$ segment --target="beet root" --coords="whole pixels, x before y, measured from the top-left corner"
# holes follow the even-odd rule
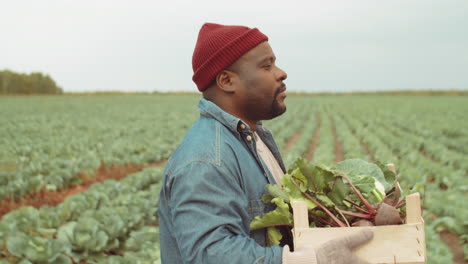
[[[375,224],[376,226],[383,225],[395,225],[402,224],[403,220],[401,219],[399,211],[394,207],[386,203],[381,203],[378,207],[377,212],[375,216]]]
[[[370,221],[364,219],[360,219],[362,220],[359,220],[353,223],[352,226],[375,226],[374,223],[373,223]]]
[[[389,205],[394,206],[398,203],[398,200],[395,200],[395,199],[388,196],[385,199],[384,197],[383,203],[385,203]]]

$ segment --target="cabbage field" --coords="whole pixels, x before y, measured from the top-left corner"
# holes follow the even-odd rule
[[[0,263],[130,263],[153,264],[160,263],[157,214],[157,205],[164,163],[169,157],[193,122],[198,118],[197,106],[199,95],[132,95],[0,97]],[[426,231],[428,263],[466,263],[468,251],[468,210],[466,204],[468,197],[468,96],[396,96],[385,95],[335,96],[290,96],[286,100],[288,111],[278,118],[264,122],[265,127],[271,130],[288,167],[301,156],[317,164],[332,164],[345,159],[354,158],[396,164],[402,187],[421,193]]]

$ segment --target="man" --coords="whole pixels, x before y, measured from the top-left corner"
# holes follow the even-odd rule
[[[265,35],[255,28],[205,23],[200,30],[192,61],[194,73],[193,80],[204,95],[199,104],[200,119],[195,122],[171,157],[165,169],[159,204],[160,244],[162,263],[167,264],[186,263],[215,264],[228,263],[273,263],[278,264],[325,263],[365,263],[352,254],[351,249],[371,239],[372,232],[366,231],[344,239],[332,241],[317,249],[305,248],[290,252],[289,246],[265,247],[266,230],[249,231],[250,222],[256,216],[272,210],[271,206],[264,205],[261,198],[267,191],[264,185],[277,183],[285,172],[285,168],[271,133],[263,127],[261,121],[275,118],[285,112],[286,87],[283,81],[287,78],[287,74],[275,64],[276,58]]]

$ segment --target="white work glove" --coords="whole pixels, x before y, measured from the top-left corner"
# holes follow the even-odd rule
[[[283,247],[283,253],[282,264],[367,264],[369,263],[357,257],[352,251],[355,248],[367,242],[373,238],[373,232],[369,229],[364,229],[354,234],[341,238],[331,240],[316,249],[306,245],[299,249],[291,253],[288,246]]]

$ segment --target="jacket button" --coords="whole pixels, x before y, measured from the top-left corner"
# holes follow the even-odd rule
[[[247,141],[251,141],[252,139],[253,138],[249,135],[246,137]]]
[[[244,124],[240,124],[240,128],[243,129],[247,128],[246,127]]]

